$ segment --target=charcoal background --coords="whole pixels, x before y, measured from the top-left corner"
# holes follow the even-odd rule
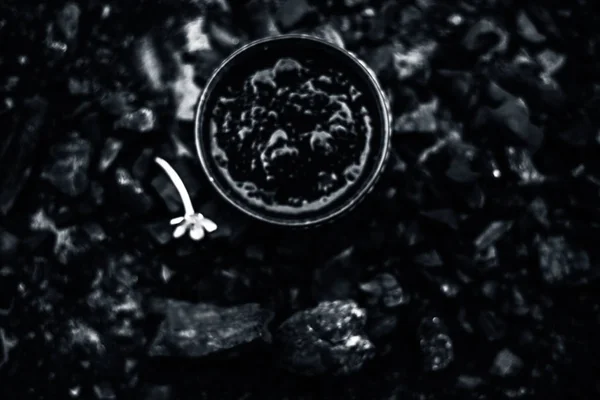
[[[600,308],[598,290],[599,176],[600,22],[592,1],[430,0],[281,1],[187,0],[46,2],[6,0],[0,4],[0,344],[0,389],[2,399],[451,399],[598,399]],[[194,152],[192,123],[176,93],[184,65],[192,66],[197,91],[224,57],[249,40],[284,32],[303,32],[326,37],[356,53],[376,72],[390,102],[394,128],[392,157],[378,186],[359,208],[335,224],[304,232],[280,230],[245,219],[218,200],[203,177]],[[180,355],[158,360],[148,352],[164,318],[154,305],[168,299],[210,304],[217,314],[254,302],[270,314],[266,335],[243,330],[234,322],[215,322],[216,331],[229,330],[252,340],[244,345],[222,342],[197,359]],[[312,376],[298,376],[285,346],[297,340],[316,341],[291,320],[289,332],[278,327],[291,319],[313,318],[307,310],[337,299],[352,301],[366,312],[366,327],[339,325],[366,336],[375,345],[371,359],[344,367],[357,370],[346,377],[316,363],[307,367]],[[172,239],[168,219],[183,211],[174,188],[152,160],[156,155],[167,159],[183,177],[199,210],[216,221],[220,229],[203,243]],[[191,47],[182,27],[203,17],[205,44]],[[262,317],[242,314],[258,325]]]

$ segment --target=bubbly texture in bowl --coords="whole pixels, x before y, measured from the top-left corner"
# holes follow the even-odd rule
[[[281,58],[272,67],[254,71],[236,84],[229,86],[219,98],[212,112],[210,127],[210,151],[221,173],[233,190],[254,206],[272,211],[294,214],[316,210],[333,202],[353,187],[362,173],[371,146],[372,124],[364,96],[342,72],[329,67],[323,67],[313,60],[298,60],[290,58]]]

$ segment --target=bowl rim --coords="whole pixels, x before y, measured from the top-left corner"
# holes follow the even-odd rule
[[[374,72],[361,60],[351,52],[324,39],[307,34],[291,33],[258,39],[244,45],[225,58],[213,72],[203,88],[195,107],[194,118],[194,136],[196,151],[204,172],[214,190],[229,204],[247,216],[272,225],[292,227],[304,227],[315,226],[330,222],[344,214],[359,204],[374,187],[384,168],[389,155],[391,140],[391,131],[389,110],[384,93]],[[372,168],[371,176],[363,183],[349,199],[329,212],[314,217],[293,219],[295,218],[272,218],[237,201],[217,182],[209,165],[208,157],[201,142],[202,124],[202,115],[206,108],[213,87],[218,83],[217,79],[224,68],[234,61],[236,57],[252,48],[272,42],[291,39],[311,41],[320,45],[324,45],[344,56],[358,67],[367,82],[374,90],[373,96],[377,102],[376,107],[380,112],[380,127],[382,138],[381,150],[377,152],[379,158]]]

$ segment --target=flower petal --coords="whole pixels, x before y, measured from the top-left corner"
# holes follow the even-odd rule
[[[200,240],[205,237],[205,233],[204,228],[200,225],[193,225],[190,231],[190,238],[196,241]]]
[[[175,225],[179,224],[184,221],[185,217],[179,217],[171,219],[170,223],[171,225]]]
[[[211,220],[207,218],[203,218],[200,222],[200,223],[208,233],[211,233],[217,230],[217,225]]]
[[[182,224],[177,226],[173,233],[173,237],[175,238],[179,238],[183,236],[185,233],[188,227],[188,225],[186,224]]]

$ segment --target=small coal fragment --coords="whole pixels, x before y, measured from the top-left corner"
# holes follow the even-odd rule
[[[543,132],[529,121],[529,112],[527,107],[523,100],[519,99],[514,101],[506,102],[492,112],[492,116],[497,122],[502,122],[507,129],[518,138],[529,145],[532,150],[537,150],[543,141]]]
[[[406,48],[400,45],[396,45],[394,48],[392,62],[393,67],[396,73],[396,78],[400,81],[415,79],[422,81],[428,80],[430,73],[430,58],[437,46],[436,42],[429,42],[410,48]]]
[[[520,11],[517,15],[516,20],[517,26],[517,30],[520,36],[527,41],[538,44],[543,42],[546,40],[545,36],[540,33],[537,29],[533,22],[530,20],[528,16],[524,11]]]
[[[364,60],[373,71],[380,78],[388,78],[395,75],[395,72],[393,68],[393,58],[394,46],[387,44],[375,48],[371,50],[364,56]]]
[[[464,71],[444,70],[440,70],[435,72],[432,80],[435,86],[438,87],[442,94],[447,98],[455,100],[456,104],[450,105],[453,107],[462,110],[466,110],[469,105],[470,96],[471,96],[474,85],[474,79],[472,74]]]
[[[320,38],[325,40],[341,48],[345,48],[345,44],[342,36],[338,30],[332,25],[332,24],[328,23],[315,28],[312,32],[313,35]]]
[[[131,177],[130,173],[123,168],[118,168],[115,172],[115,176],[118,193],[120,194],[119,203],[126,207],[128,211],[134,214],[146,214],[153,206],[153,202],[150,196],[145,191],[139,182]]]
[[[161,91],[164,87],[164,79],[167,70],[165,63],[159,58],[159,51],[157,44],[150,35],[146,35],[135,42],[133,52],[135,55],[135,63],[143,82],[147,83],[147,86],[156,91]]]
[[[458,183],[468,183],[473,182],[479,178],[480,174],[475,172],[470,168],[469,161],[461,158],[456,157],[451,163],[446,173],[447,177]]]
[[[406,291],[399,284],[395,277],[389,273],[383,273],[376,276],[374,280],[364,283],[360,285],[361,290],[373,298],[374,301],[380,301],[387,308],[392,308],[406,304],[410,301],[410,297]]]
[[[464,375],[460,375],[457,380],[457,384],[456,385],[458,388],[470,390],[474,389],[479,386],[483,383],[483,379],[480,377],[476,376]]]
[[[394,122],[394,132],[399,134],[416,132],[421,133],[430,133],[438,130],[438,121],[437,117],[438,101],[435,99],[428,103],[419,104],[414,111],[400,115]]]
[[[5,328],[0,328],[0,371],[4,365],[8,360],[9,359],[8,346],[6,336],[4,329]]]
[[[487,340],[491,342],[496,341],[504,337],[506,333],[506,325],[503,320],[499,317],[492,311],[484,311],[480,313],[478,322],[481,329]]]
[[[29,177],[35,160],[36,154],[42,135],[42,130],[46,120],[48,108],[48,101],[40,97],[34,97],[25,100],[25,109],[21,111],[21,117],[22,123],[3,135],[0,148],[0,159],[3,170],[0,176],[0,209],[5,216],[12,208],[15,201]],[[5,127],[9,130],[10,126]]]
[[[208,30],[208,34],[212,44],[216,48],[221,49],[225,51],[230,52],[234,50],[241,44],[243,39],[230,30],[230,28],[221,25],[215,22],[209,24]]]
[[[433,372],[442,370],[448,367],[454,361],[454,348],[452,340],[448,335],[446,326],[438,316],[429,316],[422,319],[418,329],[419,344],[423,358],[423,366],[426,371]]]
[[[450,278],[437,276],[431,275],[433,274],[426,273],[427,278],[435,284],[439,288],[439,292],[443,295],[448,298],[455,298],[459,293],[461,289],[459,283],[455,280]]]
[[[490,370],[491,374],[502,377],[508,377],[517,375],[523,367],[524,365],[523,361],[509,349],[505,348],[498,353],[495,358],[492,366]]]
[[[115,124],[116,127],[143,133],[151,131],[155,128],[157,119],[155,115],[154,111],[148,108],[140,108],[138,110],[124,114]]]
[[[502,53],[507,49],[508,43],[508,34],[491,19],[482,19],[473,25],[467,33],[462,42],[465,49],[471,52],[484,55],[486,57],[494,53]]]
[[[19,245],[20,241],[17,237],[10,232],[1,227],[0,228],[0,254],[4,257],[12,256],[16,253],[18,245]]]
[[[158,222],[146,225],[145,228],[151,237],[160,245],[165,245],[170,242],[172,238],[173,228],[167,221],[165,222]]]
[[[480,109],[475,117],[473,124],[476,129],[493,129],[500,130],[505,143],[512,144],[526,145],[532,151],[536,151],[541,145],[544,138],[544,134],[538,127],[531,123],[528,108],[524,101],[519,98],[509,97],[500,104],[500,106],[493,108],[485,106]],[[495,100],[493,96],[512,96],[495,85],[495,87],[499,91],[491,94],[491,98]]]
[[[173,168],[177,171],[185,185],[190,195],[193,199],[199,194],[201,187],[198,181],[198,175],[194,174],[194,170],[190,166],[189,162],[180,158],[173,163]]]
[[[458,221],[456,216],[453,210],[449,209],[439,209],[437,210],[427,211],[420,213],[425,217],[432,220],[444,225],[454,230],[458,230]]]
[[[145,148],[140,154],[134,163],[132,170],[132,174],[135,179],[141,180],[145,178],[148,172],[153,159],[154,150],[150,148]]]
[[[107,357],[107,351],[105,339],[98,331],[82,320],[76,319],[70,319],[60,330],[58,337],[58,346],[55,350],[62,360],[72,367],[80,366],[82,363],[90,365],[95,368],[110,367],[105,364]]]
[[[584,250],[576,247],[567,241],[566,237],[560,236],[552,236],[547,238],[538,237],[536,241],[541,275],[543,280],[550,285],[556,285],[576,283],[585,283],[590,274],[591,265],[588,253]]]
[[[46,179],[61,192],[66,195],[73,197],[80,195],[88,188],[89,183],[88,170],[92,154],[92,147],[89,141],[75,136],[67,140],[52,147],[51,152],[52,161],[46,167],[42,176]]]
[[[352,301],[338,301],[322,302],[315,308],[298,312],[286,320],[279,328],[276,334],[276,339],[279,345],[280,356],[283,366],[293,372],[304,375],[316,375],[330,372],[336,375],[343,375],[358,371],[368,359],[374,355],[374,347],[363,332],[367,317],[365,311],[361,309]]]
[[[58,228],[55,222],[47,216],[43,209],[39,209],[31,218],[30,229],[36,231],[51,232],[54,236],[54,253],[58,261],[64,264],[69,264],[89,251],[90,246],[89,241],[84,232],[77,226],[73,226],[62,228]]]
[[[5,265],[0,268],[0,316],[6,316],[11,310],[14,304],[14,296],[17,292],[18,276],[18,271],[16,267]]]
[[[170,212],[176,212],[182,209],[181,199],[178,193],[176,188],[173,183],[166,174],[162,174],[156,176],[151,183],[154,188],[158,194],[162,199],[164,203]]]
[[[142,394],[141,400],[172,400],[174,399],[172,387],[168,385],[151,385],[153,386],[148,385],[142,389],[143,396]]]
[[[477,249],[480,250],[484,249],[492,245],[511,229],[513,222],[511,221],[494,221],[477,237],[474,243]]]
[[[440,255],[437,250],[433,249],[429,251],[419,254],[414,257],[414,262],[421,265],[428,267],[434,267],[441,266],[444,264],[442,259]]]
[[[354,246],[351,246],[334,255],[327,260],[322,268],[319,268],[314,271],[313,288],[314,298],[318,301],[333,300],[350,297],[354,289],[354,283],[356,279],[356,250]]]
[[[170,299],[164,302],[164,312],[166,316],[150,346],[149,353],[150,357],[173,357],[196,358],[234,348],[259,340],[269,340],[269,334],[266,327],[272,317],[272,312],[262,308],[257,304],[246,304],[227,308],[203,303],[196,304]]]
[[[344,5],[347,7],[351,8],[366,4],[367,2],[368,4],[368,0],[343,0]]]
[[[276,24],[275,18],[269,11],[267,2],[263,0],[250,0],[246,2],[245,6],[242,10],[245,19],[250,22],[249,25],[249,30],[253,38],[259,38],[278,35],[280,32]]]
[[[132,108],[131,103],[134,97],[132,94],[124,91],[120,91],[116,92],[105,93],[100,99],[100,106],[108,113],[113,116],[120,116],[132,112]]]
[[[113,138],[107,138],[101,153],[98,168],[99,172],[105,172],[113,163],[117,157],[123,146],[123,142],[117,139]]]
[[[509,165],[510,170],[518,177],[520,182],[527,184],[531,184],[543,182],[545,178],[537,169],[533,163],[530,152],[526,149],[522,148],[508,147],[505,150]]]
[[[575,121],[567,128],[559,133],[559,137],[563,142],[575,147],[583,147],[587,146],[594,136],[597,130],[592,123],[590,119],[587,115],[582,115],[579,119]]]
[[[93,243],[99,243],[104,241],[108,238],[102,226],[97,223],[90,222],[83,224],[82,228],[88,236]]]
[[[547,49],[542,51],[536,55],[536,59],[543,69],[543,73],[542,76],[547,79],[551,78],[552,76],[564,66],[566,60],[566,56],[562,54],[556,52],[550,49]]]
[[[288,31],[299,25],[301,23],[309,19],[317,16],[317,9],[312,6],[307,0],[285,0],[281,5],[277,11],[276,18],[282,30]]]
[[[223,59],[222,55],[213,49],[196,50],[194,53],[187,54],[193,67],[193,80],[190,82],[188,74],[189,70],[185,68],[182,72],[183,74],[178,82],[179,86],[175,89],[179,94],[181,103],[187,104],[191,101],[190,97],[186,96],[186,91],[193,94],[200,93],[200,87],[206,83],[215,69],[220,64]],[[183,112],[181,120],[193,120],[193,105],[190,105],[188,112]]]
[[[77,37],[79,29],[79,22],[81,14],[81,10],[77,4],[72,2],[69,2],[60,10],[57,16],[57,25],[64,37],[68,42],[73,41]]]
[[[95,399],[100,400],[113,400],[117,398],[117,396],[114,389],[113,389],[111,384],[107,382],[102,382],[104,383],[94,385],[93,388]]]
[[[548,208],[546,202],[541,197],[537,197],[537,198],[533,200],[531,204],[529,205],[528,210],[529,214],[540,224],[545,227],[550,227],[550,222],[548,218]]]
[[[104,189],[99,182],[96,181],[92,181],[90,185],[90,194],[91,200],[95,206],[101,206],[104,202]]]

